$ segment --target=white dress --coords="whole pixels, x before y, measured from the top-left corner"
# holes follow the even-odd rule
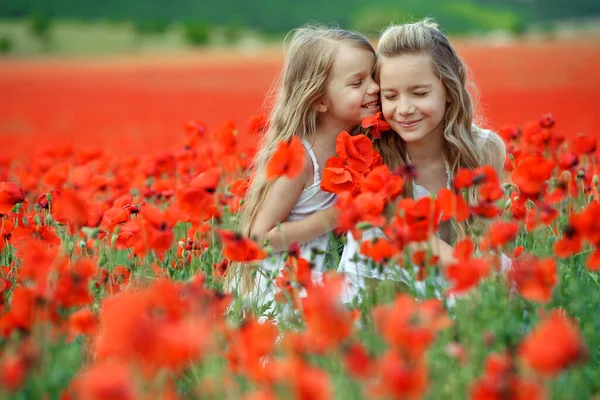
[[[372,268],[367,257],[360,255],[360,247],[363,242],[371,240],[377,237],[386,237],[382,230],[378,228],[371,228],[363,232],[363,237],[360,243],[353,236],[351,232],[347,232],[347,242],[343,250],[338,269],[339,272],[343,272],[346,277],[346,286],[342,296],[342,302],[347,303],[360,296],[360,290],[365,287],[365,278],[378,279],[390,279],[400,281],[412,285],[417,292],[424,295],[425,287],[424,282],[416,281],[413,274],[401,267],[385,267],[382,274]],[[415,201],[431,195],[424,187],[413,182],[413,193]],[[510,268],[512,261],[506,256],[501,253],[501,270],[505,271]],[[481,130],[480,139],[487,140],[491,131],[487,130]]]
[[[336,200],[336,195],[322,190],[320,186],[321,182],[319,166],[314,153],[309,143],[305,139],[302,142],[311,158],[314,172],[313,177],[313,184],[302,191],[300,196],[285,221],[292,221],[301,220],[319,211],[324,210],[334,205]],[[260,306],[274,299],[276,291],[275,283],[272,277],[278,275],[285,264],[284,252],[279,252],[264,260],[260,270],[256,275],[254,289],[248,294],[250,301]],[[300,246],[301,257],[313,263],[312,274],[313,281],[320,281],[325,268],[324,263],[325,256],[329,249],[329,235],[328,233],[311,240]],[[274,309],[274,302],[265,312],[268,313]]]

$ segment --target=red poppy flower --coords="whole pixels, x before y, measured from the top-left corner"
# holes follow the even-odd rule
[[[256,243],[252,240],[243,236],[239,233],[222,229],[217,231],[224,245],[223,251],[223,255],[231,261],[246,262],[256,261],[263,259],[266,255],[265,251],[259,249]]]
[[[138,399],[140,395],[135,383],[135,375],[125,361],[108,360],[103,362],[92,364],[85,369],[75,378],[71,384],[70,391],[77,399],[98,400],[110,398],[114,398],[116,393],[119,399],[128,400]]]
[[[359,379],[366,378],[372,374],[375,366],[374,362],[363,345],[359,343],[352,343],[344,350],[344,365],[350,376]]]
[[[370,117],[366,117],[362,119],[361,125],[363,128],[368,129],[368,133],[375,139],[381,138],[381,133],[387,131],[391,129],[391,127],[386,121],[382,120],[382,113],[378,111],[378,113]]]
[[[328,192],[334,193],[339,195],[343,192],[356,193],[361,177],[358,173],[347,166],[341,158],[337,157],[332,157],[327,160],[323,173],[323,178],[321,182],[321,189]]]
[[[340,295],[344,285],[344,276],[333,272],[328,272],[323,276],[323,285],[312,285],[307,288],[307,296],[301,299],[301,308],[304,315],[304,319],[306,326],[306,336],[311,348],[318,352],[323,352],[336,346],[348,337],[352,332],[352,325],[353,319],[351,311],[343,306],[340,301]]]
[[[21,388],[25,381],[28,371],[27,360],[21,354],[15,353],[4,353],[0,363],[0,382],[4,388],[6,388],[8,392],[16,392]]]
[[[521,295],[528,300],[546,303],[551,300],[552,292],[558,281],[557,273],[556,262],[553,258],[539,259],[531,257],[513,260],[512,266],[508,273],[509,280],[516,285],[517,289]]]
[[[378,237],[371,241],[366,241],[361,244],[360,249],[360,253],[372,259],[376,262],[382,264],[386,263],[399,253],[398,251],[388,240]]]
[[[528,365],[538,372],[545,375],[554,376],[570,366],[586,358],[587,356],[587,350],[577,324],[565,315],[564,311],[558,310],[552,310],[548,316],[544,318],[534,330],[526,336],[519,348],[518,353]]]
[[[572,152],[568,151],[562,153],[558,159],[558,165],[561,170],[570,170],[574,168],[578,165],[580,161],[578,155]]]
[[[232,372],[243,375],[258,383],[273,383],[276,373],[274,362],[265,361],[267,357],[271,356],[275,350],[276,341],[279,333],[277,327],[272,323],[268,322],[260,323],[254,318],[248,318],[242,322],[238,329],[233,331],[229,342],[230,346],[227,356],[229,363],[229,367]]]
[[[418,399],[422,398],[426,391],[428,386],[428,373],[426,365],[423,360],[412,361],[403,357],[395,351],[389,350],[383,355],[376,368],[378,373],[378,379],[368,392],[375,397],[394,399]]]
[[[249,187],[249,183],[247,179],[242,179],[234,182],[230,185],[229,190],[231,193],[239,197],[239,198],[243,198],[245,195]]]
[[[392,224],[398,227],[399,232],[404,231],[404,226],[408,229],[410,240],[420,242],[428,240],[432,233],[437,231],[440,219],[441,212],[439,208],[431,197],[424,197],[415,202],[412,198],[404,198],[398,201],[396,205],[396,210],[397,216],[392,220]]]
[[[118,225],[123,223],[129,220],[130,214],[128,210],[121,207],[117,208],[116,207],[108,210],[103,213],[102,219],[100,225],[101,228],[109,232],[113,232],[114,228]]]
[[[542,400],[546,398],[545,392],[543,386],[535,382],[527,381],[516,373],[516,369],[513,361],[507,353],[491,353],[486,360],[484,375],[476,381],[471,390],[470,400],[500,400],[509,398],[516,400]]]
[[[86,309],[81,309],[74,312],[69,317],[69,336],[72,338],[78,335],[85,335],[89,336],[94,334],[96,331],[98,326],[98,322],[97,318],[91,310],[84,308]]]
[[[458,223],[468,218],[470,214],[469,207],[464,199],[462,195],[454,193],[445,187],[438,192],[436,199],[436,204],[442,212],[442,221],[446,221],[454,217]]]
[[[393,176],[386,165],[379,165],[368,172],[364,179],[360,181],[360,188],[362,192],[368,191],[382,196],[387,202],[394,202],[398,196],[402,194],[404,185],[404,181],[401,176]]]
[[[301,141],[298,137],[294,137],[288,142],[280,142],[276,150],[268,161],[266,168],[266,175],[268,180],[273,180],[282,176],[285,176],[292,179],[299,175],[303,170],[305,163],[306,151]]]
[[[72,233],[81,227],[86,225],[88,221],[89,205],[87,200],[72,190],[63,190],[60,195],[53,199],[52,214],[56,221],[63,224],[69,224]]]
[[[474,246],[471,240],[467,238],[457,244],[454,251],[454,256],[458,262],[451,265],[446,269],[445,273],[448,279],[454,282],[453,287],[448,290],[448,293],[459,293],[467,291],[478,284],[481,280],[489,275],[490,271],[490,267],[487,262],[482,259],[472,258]]]
[[[364,173],[369,169],[375,165],[372,165],[376,162],[378,153],[374,149],[373,144],[367,136],[361,134],[352,136],[346,131],[341,131],[336,140],[336,152],[341,159],[344,160],[351,169],[360,173]]]
[[[444,310],[441,302],[436,299],[431,299],[421,302],[417,302],[407,294],[399,294],[392,304],[376,306],[372,312],[373,319],[378,330],[383,338],[393,349],[405,353],[410,360],[419,360],[434,341],[437,332],[451,325],[451,320]]]
[[[491,247],[496,248],[500,248],[504,246],[509,242],[515,239],[519,231],[519,224],[516,222],[509,222],[499,221],[492,224],[489,229],[487,235]]]
[[[512,171],[511,176],[513,183],[518,186],[521,196],[536,199],[540,196],[545,189],[547,180],[551,177],[555,166],[553,162],[539,155],[529,155],[520,160],[516,168]]]
[[[518,126],[514,125],[503,125],[498,131],[498,133],[506,143],[513,141],[517,139],[521,136],[521,130]]]
[[[251,136],[259,136],[266,132],[269,127],[269,120],[267,114],[256,114],[258,115],[253,115],[250,119],[248,123],[248,130]]]
[[[10,182],[0,182],[0,214],[7,214],[11,211],[15,204],[25,201],[25,195],[23,189],[22,189],[14,183]]]
[[[587,155],[595,153],[597,148],[597,138],[593,136],[583,133],[579,133],[573,142],[573,149],[576,154],[583,155]]]

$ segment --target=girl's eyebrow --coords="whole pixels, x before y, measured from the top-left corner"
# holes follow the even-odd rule
[[[409,90],[411,91],[417,89],[429,89],[433,86],[430,84],[416,84],[418,85],[413,85],[408,87]],[[395,91],[398,89],[394,88],[381,87],[380,91]]]
[[[427,88],[427,89],[432,87],[432,85],[430,84],[419,84],[411,86],[408,88],[411,90],[422,88]]]
[[[347,81],[353,80],[362,77],[364,74],[364,72],[362,71],[358,72],[357,72],[351,75],[346,78]]]

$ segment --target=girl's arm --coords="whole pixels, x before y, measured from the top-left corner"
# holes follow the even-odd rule
[[[274,251],[281,251],[286,250],[291,243],[295,241],[301,245],[330,231],[337,226],[337,218],[339,211],[334,205],[327,209],[317,212],[303,219],[295,221],[283,221],[280,225],[273,228],[267,233],[265,237]]]
[[[295,221],[285,221],[297,201],[308,181],[313,175],[313,168],[311,160],[307,155],[303,172],[298,177],[291,179],[284,177],[278,178],[270,188],[258,212],[251,229],[251,237],[255,237],[258,244],[263,245],[265,238],[274,251],[283,251],[294,241],[303,244],[326,233],[335,227],[337,223],[337,211],[334,207],[321,211],[301,220]]]
[[[455,263],[456,261],[454,257],[454,248],[449,244],[444,241],[435,235],[431,235],[429,242],[421,243],[411,243],[409,246],[411,247],[411,251],[426,250],[430,248],[433,254],[434,255],[439,257],[439,260],[443,267],[447,267],[450,265]]]

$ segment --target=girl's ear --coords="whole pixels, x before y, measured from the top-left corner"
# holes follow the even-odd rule
[[[323,113],[329,110],[329,105],[327,100],[325,96],[323,96],[315,102],[313,106],[316,111],[320,113]]]

